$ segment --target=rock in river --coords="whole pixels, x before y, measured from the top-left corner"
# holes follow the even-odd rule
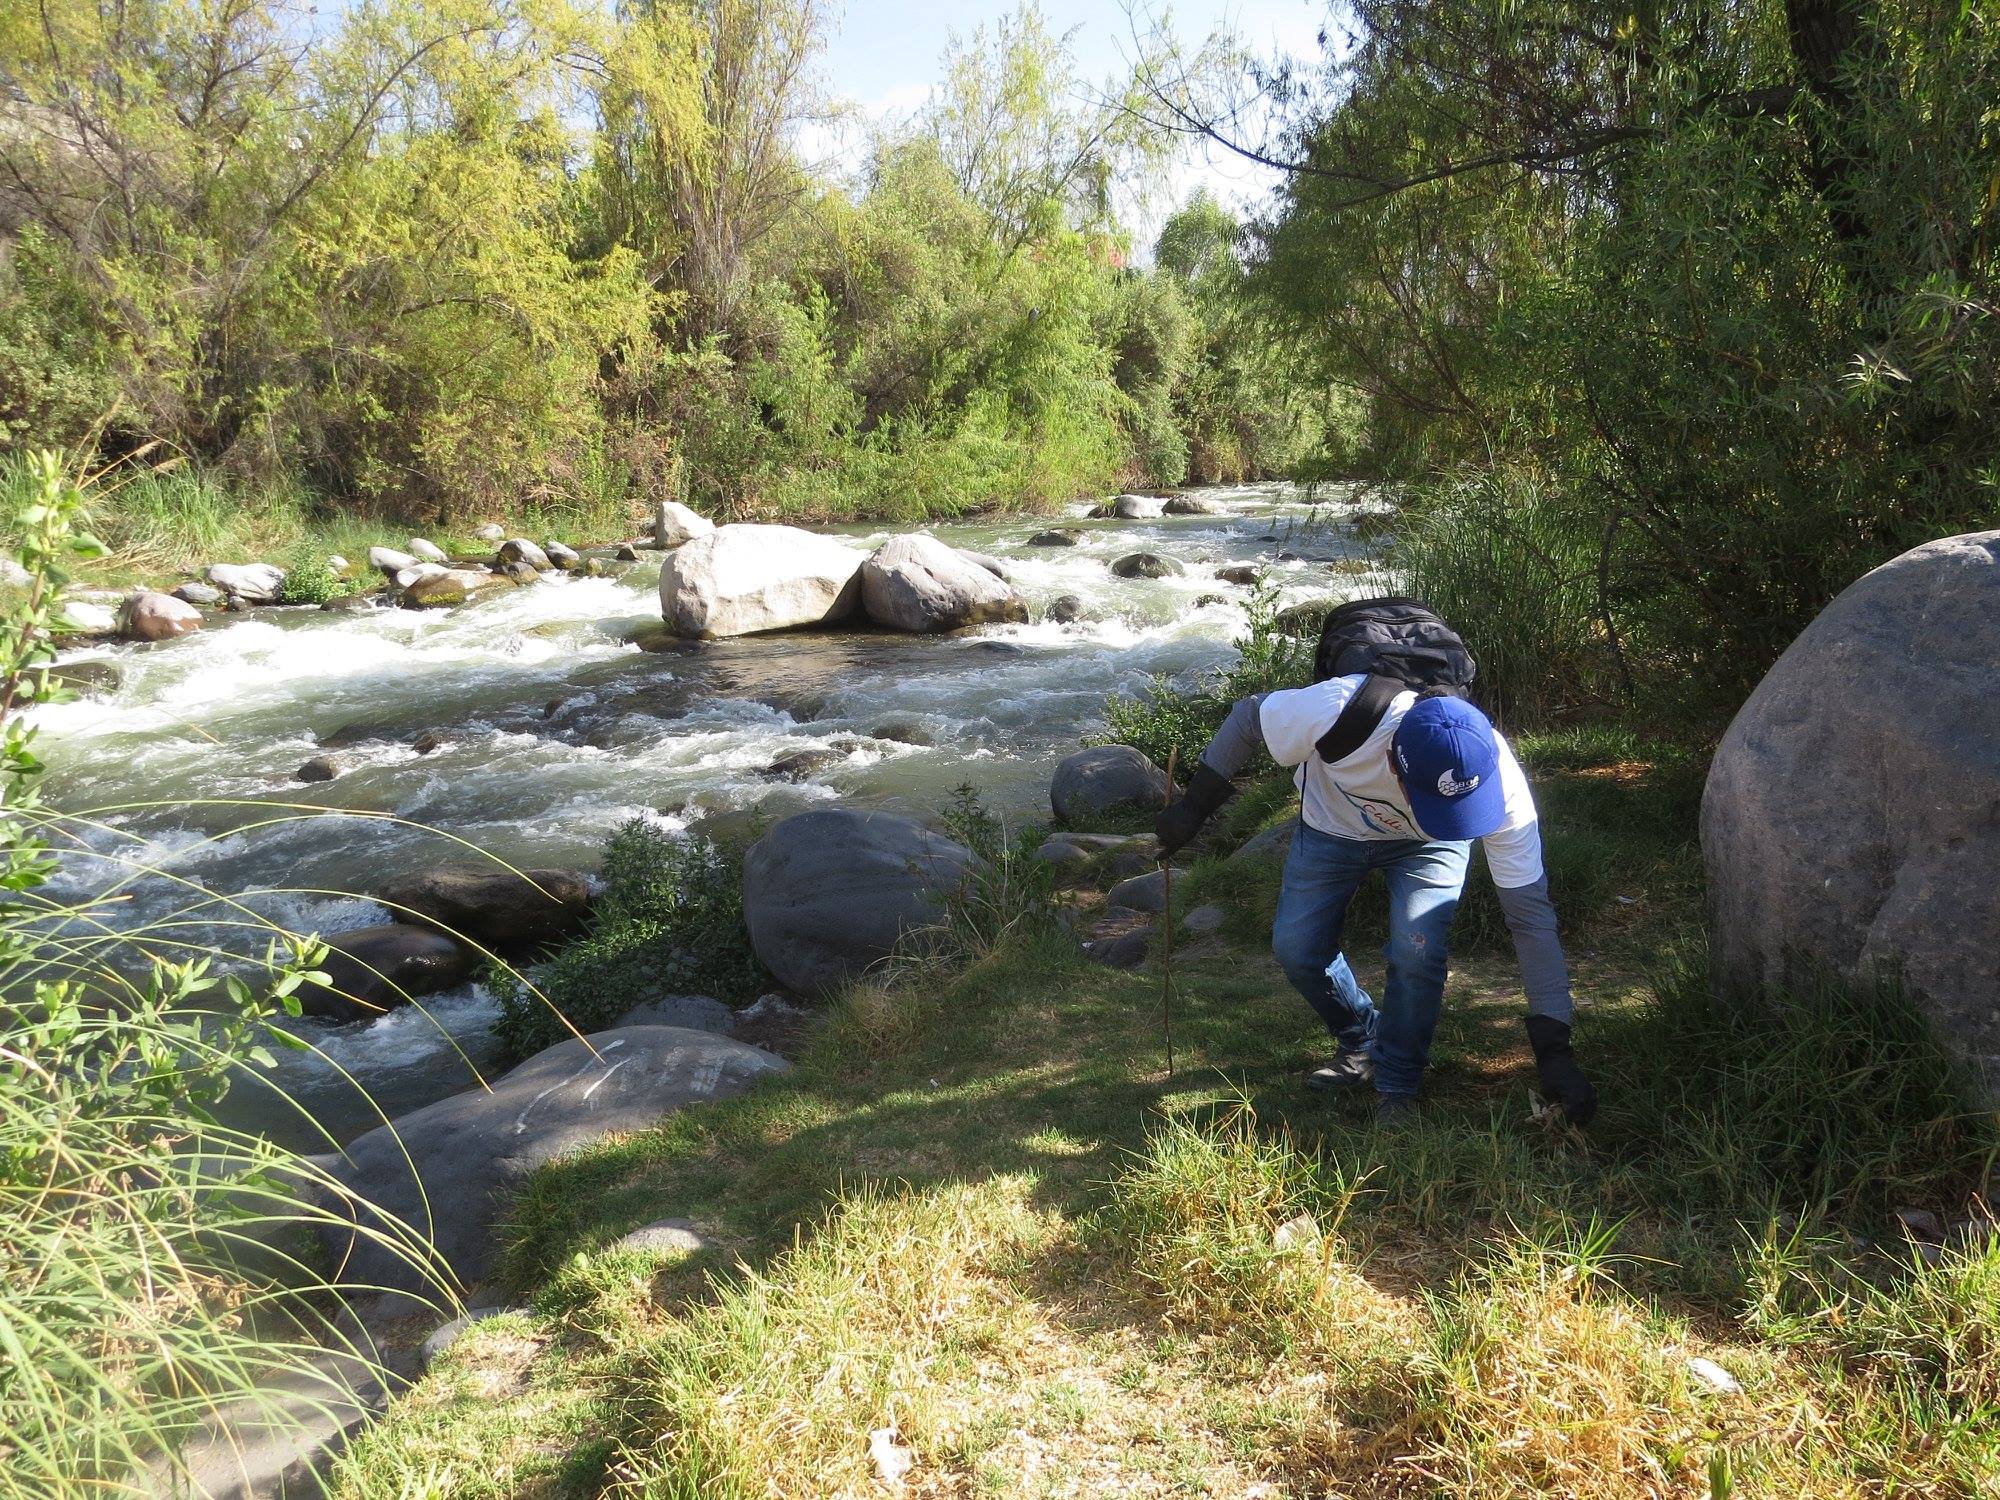
[[[542,548],[530,540],[516,537],[503,542],[496,552],[496,566],[504,568],[510,564],[525,564],[538,572],[552,571],[554,565]]]
[[[799,993],[822,999],[890,954],[907,933],[937,921],[943,898],[965,880],[978,861],[971,850],[907,817],[885,812],[826,807],[788,817],[771,828],[749,851],[744,868],[745,916],[755,953],[777,979]]]
[[[1787,649],[1737,714],[1713,758],[1702,806],[1701,839],[1708,880],[1712,961],[1720,990],[1756,999],[1822,969],[1866,983],[1879,973],[1895,976],[1944,1039],[1982,1072],[1990,1092],[2000,1091],[2000,726],[2000,530],[1928,542],[1869,572],[1840,593]]]
[[[201,628],[203,621],[201,611],[192,604],[167,594],[141,590],[125,601],[121,613],[121,630],[131,639],[141,641],[158,641],[173,638]]]
[[[1220,516],[1229,514],[1228,508],[1220,502],[1200,496],[1178,495],[1165,500],[1163,514],[1177,516]]]
[[[118,615],[104,605],[91,600],[71,598],[63,601],[61,616],[73,632],[91,635],[110,635],[119,629]]]
[[[1122,556],[1111,564],[1111,571],[1115,576],[1128,579],[1154,579],[1181,574],[1183,570],[1177,561],[1151,552],[1139,552]]]
[[[245,604],[267,604],[275,601],[284,582],[285,571],[267,563],[235,564],[220,563],[210,566],[206,574],[207,581],[220,589],[233,600]]]
[[[1256,586],[1262,577],[1260,569],[1252,564],[1232,564],[1217,569],[1214,576],[1220,581],[1240,586]]]
[[[709,535],[716,530],[714,523],[689,507],[676,501],[668,500],[659,503],[655,513],[653,535],[654,545],[663,550],[671,550],[699,537]]]
[[[323,755],[314,757],[301,765],[295,774],[295,779],[303,783],[325,783],[337,778],[340,772],[339,764],[331,757]]]
[[[194,606],[213,607],[223,603],[224,596],[221,590],[205,583],[189,581],[178,585],[172,592],[172,596]]]
[[[328,985],[301,985],[298,993],[307,1014],[340,1021],[370,1018],[413,999],[455,985],[469,976],[479,960],[475,951],[431,929],[408,924],[390,923],[328,935],[329,953],[320,967],[328,976]]]
[[[796,528],[761,524],[731,524],[692,540],[671,553],[662,571],[659,586],[663,618],[683,637],[717,638],[839,622],[853,613],[861,594],[860,573],[864,555],[836,540]]]
[[[931,536],[917,533],[890,538],[861,567],[862,603],[867,616],[879,624],[915,633],[933,633],[997,621],[1026,622],[1026,606],[1014,590],[976,561]]]
[[[1045,615],[1046,620],[1052,623],[1065,624],[1075,622],[1085,617],[1085,603],[1078,594],[1064,594],[1051,601]]]
[[[399,601],[408,608],[441,608],[462,604],[482,591],[504,586],[507,581],[503,576],[483,571],[468,569],[443,569],[430,565],[420,565],[419,569],[406,571],[398,576],[399,584],[407,575],[416,574],[404,587]]]
[[[551,540],[544,545],[544,552],[555,568],[565,571],[573,572],[582,570],[584,561],[580,554],[562,542]]]
[[[1051,806],[1057,820],[1067,823],[1085,822],[1115,811],[1161,808],[1167,784],[1164,773],[1140,751],[1128,745],[1092,746],[1067,756],[1057,765],[1051,781]]]
[[[1133,494],[1123,494],[1114,498],[1110,503],[1111,514],[1117,518],[1130,520],[1159,518],[1164,512],[1165,503],[1163,499]]]
[[[485,1089],[475,1089],[434,1103],[360,1136],[327,1164],[333,1175],[360,1198],[430,1235],[443,1261],[466,1285],[482,1282],[496,1270],[494,1230],[516,1188],[540,1165],[611,1136],[646,1130],[687,1105],[734,1097],[789,1066],[782,1059],[757,1047],[681,1027],[644,1025],[607,1030],[583,1039],[571,1038],[531,1057]],[[415,1269],[373,1241],[337,1224],[321,1230],[331,1260],[344,1264],[344,1281],[413,1293],[423,1289]]]
[[[588,881],[579,872],[553,868],[516,871],[498,863],[474,861],[442,865],[388,884],[379,895],[399,922],[428,924],[496,950],[508,952],[545,946],[580,929],[588,919],[590,896]]]
[[[1081,544],[1082,534],[1079,529],[1067,528],[1046,530],[1035,533],[1027,540],[1027,545],[1039,547],[1075,547]]]

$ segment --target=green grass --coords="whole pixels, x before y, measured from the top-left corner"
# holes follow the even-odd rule
[[[337,1493],[729,1495],[866,1493],[874,1484],[869,1432],[893,1426],[926,1493],[1438,1495],[1985,1494],[2000,1466],[1994,1411],[2000,1248],[1920,1263],[1898,1233],[1895,1208],[1963,1215],[1993,1166],[1994,1120],[1964,1109],[1957,1076],[1899,996],[1828,988],[1793,993],[1761,1013],[1718,1014],[1706,997],[1687,864],[1688,771],[1669,747],[1600,729],[1523,743],[1578,836],[1626,828],[1607,877],[1615,887],[1662,868],[1678,883],[1637,921],[1619,902],[1574,920],[1579,1056],[1601,1084],[1605,1110],[1586,1137],[1530,1121],[1531,1073],[1510,959],[1475,946],[1454,974],[1423,1115],[1409,1128],[1378,1129],[1363,1101],[1324,1101],[1301,1091],[1298,1072],[1325,1044],[1261,947],[1262,886],[1209,867],[1183,898],[1223,901],[1240,936],[1181,946],[1176,975],[1177,1076],[1162,1072],[1157,969],[1122,975],[1090,966],[1046,923],[1004,925],[955,972],[927,963],[849,994],[782,1081],[544,1168],[514,1206],[506,1276],[532,1307],[533,1354],[495,1358],[498,1406],[466,1401],[464,1368],[425,1381],[356,1450]],[[667,1214],[693,1219],[714,1248],[662,1261],[609,1248],[628,1229]],[[1696,1355],[1722,1365],[1743,1390],[1719,1395],[1689,1365]],[[1268,790],[1251,789],[1234,832],[1282,810]]]

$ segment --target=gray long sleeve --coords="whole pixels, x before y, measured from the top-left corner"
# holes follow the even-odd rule
[[[1564,953],[1558,934],[1557,917],[1549,896],[1546,873],[1533,884],[1515,888],[1496,887],[1500,904],[1514,943],[1530,1014],[1546,1016],[1566,1024],[1571,1021],[1573,1007]]]
[[[1200,758],[1203,763],[1226,779],[1240,773],[1264,743],[1259,712],[1266,694],[1255,694],[1238,700]]]

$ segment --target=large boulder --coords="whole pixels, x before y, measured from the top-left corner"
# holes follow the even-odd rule
[[[415,998],[456,985],[471,975],[479,959],[475,951],[435,931],[412,925],[390,923],[328,935],[328,955],[319,968],[329,977],[327,985],[305,984],[297,992],[307,1014],[338,1021],[371,1018]]]
[[[980,563],[929,535],[919,533],[892,537],[862,564],[860,576],[864,611],[874,622],[904,631],[929,633],[1000,621],[1026,622],[1028,610],[1018,594]]]
[[[234,601],[245,604],[269,604],[277,599],[286,575],[283,569],[264,563],[236,564],[219,563],[208,567],[206,581],[220,589]]]
[[[670,555],[662,570],[659,587],[663,618],[683,637],[717,638],[839,622],[852,614],[860,598],[861,553],[836,540],[796,528],[761,524],[731,524],[687,542]]]
[[[1229,514],[1227,506],[1215,500],[1200,496],[1180,495],[1165,500],[1163,514],[1177,516],[1221,516]]]
[[[978,861],[971,850],[910,818],[885,812],[825,807],[788,817],[771,828],[747,853],[744,871],[745,915],[754,951],[770,972],[792,991],[823,998],[891,954],[906,934],[936,922],[944,898],[965,880]]]
[[[1825,968],[1866,982],[1877,974],[1895,975],[1943,1034],[1983,1071],[1989,1090],[2000,1090],[2000,530],[1928,542],[1849,585],[1794,641],[1737,714],[1714,756],[1703,801],[1700,832],[1708,879],[1714,976],[1724,992],[1752,993]]]
[[[120,627],[126,636],[137,641],[159,641],[173,638],[201,628],[203,620],[202,612],[192,604],[167,594],[142,589],[126,600],[121,610]]]
[[[368,548],[367,558],[370,566],[392,579],[398,574],[415,566],[424,560],[409,552],[380,545]]]
[[[1133,494],[1121,494],[1110,502],[1110,513],[1118,519],[1154,519],[1162,516],[1165,506],[1165,499]]]
[[[1163,807],[1167,784],[1165,774],[1141,752],[1129,745],[1093,746],[1071,754],[1058,763],[1051,781],[1051,806],[1057,820],[1066,823],[1087,822],[1115,812]]]
[[[507,586],[510,580],[499,574],[467,568],[441,568],[434,564],[420,564],[417,568],[402,570],[395,579],[402,590],[399,603],[408,608],[442,608],[462,604],[482,592]]]
[[[579,930],[589,918],[590,894],[588,880],[578,872],[561,869],[515,870],[494,862],[459,862],[436,867],[389,883],[378,896],[400,922],[430,925],[495,950],[510,951],[545,946]]]
[[[410,556],[419,561],[443,564],[449,561],[447,554],[434,543],[424,537],[411,537],[407,543],[407,551]]]
[[[432,1103],[357,1138],[328,1163],[333,1175],[360,1198],[430,1236],[444,1264],[467,1286],[485,1280],[495,1271],[494,1229],[514,1190],[536,1167],[609,1137],[646,1130],[687,1105],[734,1097],[789,1065],[762,1049],[695,1029],[649,1025],[618,1028],[564,1041],[530,1058],[490,1085]],[[410,1292],[424,1290],[416,1268],[368,1238],[335,1224],[321,1232],[348,1282]]]
[[[653,537],[654,545],[662,550],[672,550],[700,537],[711,534],[717,529],[712,521],[680,502],[665,499],[657,506],[654,519]]]

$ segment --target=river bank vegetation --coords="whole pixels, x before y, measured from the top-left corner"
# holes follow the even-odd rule
[[[715,516],[921,518],[992,506],[1031,506],[1112,488],[1290,472],[1339,425],[1341,397],[1295,376],[1292,345],[1259,336],[1239,296],[1238,224],[1207,198],[1167,218],[1151,268],[1127,226],[1140,187],[1172,145],[1131,110],[1131,80],[1088,80],[1032,8],[969,34],[945,59],[933,99],[908,120],[848,120],[840,159],[810,160],[800,131],[839,113],[813,71],[827,17],[816,0],[727,0],[619,11],[560,0],[503,6],[384,0],[335,11],[168,0],[127,13],[68,3],[14,15],[0,32],[10,125],[0,136],[0,431],[7,441],[144,452],[149,466],[103,519],[115,544],[176,552],[190,523],[242,544],[354,518],[432,525],[473,518],[561,518],[568,533],[601,540],[630,533],[641,501],[678,497]]]

